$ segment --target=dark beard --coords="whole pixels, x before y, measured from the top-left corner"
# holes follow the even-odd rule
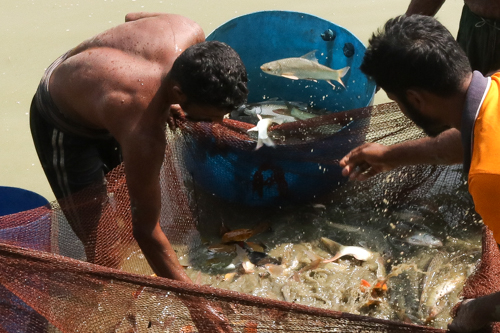
[[[451,126],[445,125],[441,123],[436,119],[423,115],[420,111],[415,108],[408,102],[406,98],[403,98],[399,101],[404,105],[407,117],[411,120],[426,133],[429,137],[435,137],[447,130],[451,128]]]

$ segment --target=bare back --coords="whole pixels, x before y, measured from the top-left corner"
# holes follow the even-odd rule
[[[69,58],[62,63],[53,73],[50,83],[50,94],[62,113],[90,128],[106,129],[120,141],[120,136],[139,120],[144,121],[146,117],[153,121],[168,109],[168,100],[160,92],[162,82],[178,55],[188,47],[204,40],[203,31],[196,23],[184,17],[171,14],[139,14],[132,14],[132,20],[103,32],[83,42],[70,52]]]

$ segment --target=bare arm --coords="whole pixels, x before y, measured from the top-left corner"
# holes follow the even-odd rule
[[[445,1],[446,0],[411,0],[405,15],[419,14],[423,15],[434,16],[439,10]]]
[[[458,310],[456,316],[448,327],[451,332],[458,332],[463,333],[476,331],[492,322],[500,321],[500,292],[495,293],[478,298],[464,301]]]
[[[390,146],[386,146],[374,143],[368,143],[354,149],[349,153],[340,161],[340,166],[343,168],[342,175],[347,176],[352,180],[365,180],[381,172],[386,172],[401,166],[420,164],[445,164],[449,165],[454,164],[461,163],[463,159],[463,149],[462,149],[460,132],[455,129],[450,129],[442,133],[435,138],[427,137]]]
[[[178,261],[177,256],[166,236],[161,229],[159,222],[161,203],[161,191],[159,181],[159,174],[165,151],[165,138],[163,130],[159,127],[150,129],[147,134],[139,133],[126,139],[122,146],[128,189],[129,189],[132,211],[133,234],[154,272],[159,276],[187,282],[191,282]]]

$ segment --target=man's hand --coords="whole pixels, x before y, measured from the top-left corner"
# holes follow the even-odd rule
[[[170,129],[175,130],[176,126],[175,127],[175,122],[174,118],[184,117],[185,115],[184,111],[182,109],[179,104],[173,104],[170,106],[169,115],[169,116],[167,120],[167,123],[170,128]]]
[[[338,164],[343,168],[342,172],[343,176],[349,176],[349,180],[356,180],[363,181],[379,173],[389,171],[395,168],[397,166],[392,164],[386,159],[386,154],[390,149],[386,146],[375,143],[367,143],[354,149],[345,156]]]
[[[450,332],[464,333],[468,332],[472,332],[477,330],[483,327],[489,323],[484,315],[484,311],[477,311],[481,308],[478,303],[481,303],[481,299],[469,299],[462,302],[458,309],[457,313],[451,324],[447,325]]]

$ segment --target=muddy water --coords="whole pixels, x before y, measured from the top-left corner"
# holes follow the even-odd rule
[[[445,328],[451,319],[450,310],[458,301],[459,294],[467,277],[473,272],[480,256],[481,244],[480,224],[478,217],[467,208],[472,205],[465,189],[454,192],[454,198],[446,194],[436,194],[427,198],[398,206],[371,206],[369,201],[359,198],[346,204],[337,202],[331,206],[317,205],[283,210],[280,214],[265,220],[270,226],[247,240],[256,250],[265,252],[271,257],[278,260],[279,264],[249,264],[249,255],[238,246],[232,249],[219,246],[224,237],[215,235],[202,237],[204,244],[193,251],[185,262],[189,265],[188,274],[195,283],[243,292],[262,297],[380,318],[441,328]],[[322,262],[333,257],[339,250],[325,245],[321,238],[327,238],[343,245],[371,251],[371,258],[359,260],[349,254],[331,262]]]
[[[54,0],[50,1],[30,0],[3,0],[0,5],[2,16],[0,23],[0,112],[0,185],[25,188],[39,193],[50,200],[54,198],[41,168],[32,144],[28,121],[28,112],[31,99],[44,69],[57,57],[83,40],[97,33],[123,22],[126,13],[136,11],[169,12],[185,15],[198,22],[207,34],[225,22],[237,16],[261,10],[289,10],[309,13],[331,21],[348,29],[365,44],[371,33],[389,18],[404,12],[409,1],[382,0],[297,1],[282,0],[264,1],[202,0],[171,1],[163,0]],[[437,16],[455,35],[463,2],[459,0],[447,0]],[[375,98],[375,104],[387,101],[387,97],[380,91]]]
[[[445,328],[451,319],[450,310],[459,300],[459,294],[468,276],[473,272],[480,257],[481,245],[481,222],[471,208],[472,204],[465,187],[456,187],[409,200],[398,205],[391,204],[384,199],[380,202],[370,198],[376,191],[359,192],[348,187],[333,204],[318,204],[284,208],[278,211],[267,211],[245,214],[238,208],[232,213],[222,214],[223,225],[215,223],[211,224],[203,217],[199,227],[201,243],[188,253],[178,253],[179,258],[193,282],[267,298],[396,321]],[[140,251],[136,248],[123,263],[123,269],[136,273],[151,274]],[[325,238],[346,246],[355,246],[354,254],[362,250],[371,253],[368,258],[356,258],[349,254],[327,263],[338,251],[324,242]],[[264,252],[269,260],[251,263],[249,253],[230,241],[246,239],[246,243],[255,251]],[[203,209],[207,216],[219,216],[217,209],[208,209]],[[233,207],[221,204],[218,209],[232,211]],[[457,171],[452,169],[444,178]],[[258,231],[254,236],[252,230]]]

